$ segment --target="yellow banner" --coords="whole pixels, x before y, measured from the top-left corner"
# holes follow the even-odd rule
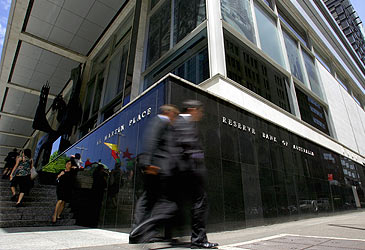
[[[109,143],[105,143],[104,141],[104,144],[110,148],[110,149],[114,151],[119,152],[118,147],[116,144]]]

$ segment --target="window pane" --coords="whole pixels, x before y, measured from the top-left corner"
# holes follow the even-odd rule
[[[291,72],[293,75],[303,82],[304,82],[304,80],[302,70],[302,66],[299,54],[299,50],[297,44],[297,42],[290,37],[286,32],[283,32],[285,44],[288,56]]]
[[[308,47],[305,31],[299,29],[297,25],[290,21],[289,22],[289,18],[286,17],[283,12],[279,9],[279,17],[282,22],[285,23],[285,24],[295,35],[304,45]]]
[[[338,82],[339,82],[342,87],[344,87],[347,92],[349,92],[346,82],[343,77],[342,77],[338,74],[337,73],[337,78],[336,78]]]
[[[99,109],[101,97],[101,93],[103,88],[104,76],[104,72],[101,72],[98,77],[95,93],[93,105],[92,112],[92,114],[96,113]]]
[[[261,45],[262,50],[266,52],[269,56],[282,66],[284,67],[284,62],[280,45],[277,28],[275,23],[273,19],[263,10],[255,4],[255,11],[260,39]]]
[[[272,10],[273,8],[272,1],[270,0],[264,0],[265,4],[268,5]]]
[[[222,15],[223,19],[239,32],[252,42],[256,43],[255,33],[254,30],[253,19],[250,6],[250,0],[221,0],[221,7]]]
[[[148,41],[147,50],[147,56],[146,67],[152,64],[158,59],[165,53],[169,50],[170,44],[170,23],[171,19],[170,6],[170,1],[166,1],[150,18],[149,27]]]
[[[125,44],[120,50],[112,59],[110,62],[109,70],[108,74],[107,79],[103,104],[105,105],[107,104],[123,90],[125,77],[126,67],[128,52],[128,44]]]
[[[118,85],[117,92],[118,93],[119,93],[123,90],[124,86],[127,63],[128,53],[129,44],[125,44],[123,47],[123,52],[121,61],[120,78]]]
[[[288,80],[287,77],[276,69],[269,63],[262,61],[261,57],[255,53],[245,45],[227,34],[225,36],[225,48],[227,71],[228,77],[238,83],[254,92],[287,111],[290,112],[290,108],[287,90],[287,84]]]
[[[316,57],[321,63],[328,71],[329,72],[331,72],[331,69],[329,65],[330,65],[329,60],[316,50],[314,50],[315,55]]]
[[[151,10],[157,3],[161,0],[151,0]]]
[[[326,119],[325,110],[320,104],[311,97],[307,95],[303,92],[297,88],[296,89],[296,93],[301,116],[302,120],[320,130],[328,135],[330,135]]]
[[[194,83],[198,84],[205,80],[209,78],[210,73],[209,68],[209,60],[207,46],[207,37],[206,28],[198,34],[193,38],[164,60],[150,72],[144,77],[144,82],[143,86],[140,91],[143,91],[159,80],[163,77],[170,72]]]
[[[174,40],[174,44],[178,43],[181,40],[188,34],[196,27],[206,19],[206,11],[205,0],[175,0],[175,5]]]
[[[313,59],[307,52],[303,51],[303,56],[307,73],[312,91],[318,95],[319,97],[323,98],[323,96],[321,88],[319,83],[319,79],[317,73]]]
[[[115,56],[114,56],[110,62],[109,70],[107,78],[105,91],[104,100],[104,105],[105,105],[110,102],[117,93],[117,88],[119,79],[119,75],[121,59],[121,52],[120,52]]]
[[[174,73],[174,74],[187,80],[196,84],[198,84],[205,80],[209,78],[209,67],[208,52],[207,47],[200,52],[194,55],[189,59],[172,72]]]
[[[83,122],[87,121],[88,120],[91,106],[92,96],[94,89],[94,87],[95,77],[88,86],[86,97],[85,105],[84,110]]]

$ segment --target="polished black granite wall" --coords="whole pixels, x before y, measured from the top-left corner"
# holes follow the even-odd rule
[[[205,150],[205,163],[208,170],[207,190],[209,201],[209,209],[208,230],[214,231],[242,228],[303,218],[356,208],[352,187],[356,187],[361,203],[365,205],[364,190],[365,178],[364,167],[348,159],[290,132],[284,128],[275,125],[197,88],[186,84],[173,77],[169,77],[77,143],[65,152],[63,156],[69,156],[80,152],[80,148],[87,148],[81,156],[84,163],[88,157],[93,162],[101,162],[108,168],[105,180],[107,185],[101,204],[101,210],[88,214],[87,210],[94,207],[93,192],[90,185],[82,184],[87,179],[92,183],[92,176],[89,170],[80,171],[78,179],[82,183],[75,190],[73,206],[80,225],[88,225],[87,220],[93,219],[100,228],[130,228],[135,202],[143,191],[143,180],[136,162],[136,157],[143,152],[143,134],[151,118],[157,114],[158,107],[164,103],[171,103],[180,107],[182,102],[187,99],[196,99],[204,102],[205,114],[199,125],[201,140]],[[111,151],[103,142],[118,144],[122,163],[121,171],[115,171],[115,161],[111,155]],[[137,116],[150,108],[152,113],[140,120]],[[122,133],[112,134],[110,133],[123,124],[125,128]],[[138,121],[133,122],[134,116]]]

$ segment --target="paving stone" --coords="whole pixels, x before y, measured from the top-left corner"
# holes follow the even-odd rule
[[[278,242],[268,241],[261,241],[255,243],[243,245],[238,246],[239,248],[257,250],[295,250],[306,249],[314,245],[309,244],[305,244],[287,243]]]
[[[365,241],[349,240],[331,240],[321,244],[319,245],[322,246],[335,247],[342,248],[353,249],[355,250],[360,249],[365,250]]]
[[[330,241],[330,239],[322,238],[311,237],[295,236],[282,236],[284,237],[280,237],[273,239],[272,239],[269,241],[276,242],[289,243],[302,244],[315,245],[320,244],[325,242]]]

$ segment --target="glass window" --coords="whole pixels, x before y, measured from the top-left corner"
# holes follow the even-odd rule
[[[352,96],[356,103],[362,107],[362,105],[360,101],[360,96],[358,94],[354,93],[353,94]]]
[[[153,7],[161,0],[151,0],[151,9],[153,9]]]
[[[292,39],[290,35],[285,32],[283,32],[284,39],[288,57],[291,71],[292,74],[301,81],[304,82],[303,71],[303,67],[300,59],[299,48],[298,50],[297,42],[293,39]]]
[[[315,100],[311,97],[307,95],[302,91],[297,88],[296,89],[296,93],[301,116],[302,120],[320,130],[328,135],[330,135],[328,127],[325,113],[325,109]]]
[[[188,34],[191,32],[206,19],[205,0],[166,0],[160,5],[158,5],[158,9],[154,10],[149,20],[149,26],[146,61],[145,66],[147,68],[155,62]],[[171,22],[173,22],[173,28],[171,31]],[[171,11],[171,6],[175,7]]]
[[[284,67],[284,62],[277,29],[275,22],[262,8],[255,4],[255,11],[261,46],[262,50],[266,52],[269,56],[282,66]]]
[[[127,60],[128,52],[128,44],[125,44],[120,50],[112,59],[110,62],[109,71],[108,73],[106,85],[104,99],[104,105],[108,104],[109,102],[123,90],[125,76]]]
[[[207,37],[206,28],[165,60],[150,72],[144,77],[144,81],[143,88],[140,90],[143,91],[149,87],[168,73],[171,72],[183,78],[196,84],[198,84],[205,80],[209,78],[209,60],[207,46]]]
[[[110,47],[110,43],[109,41],[97,55],[93,61],[91,77],[93,77],[94,76],[105,68],[105,62],[106,62],[109,55]]]
[[[319,97],[323,98],[323,96],[319,81],[313,58],[308,53],[303,50],[302,52],[305,64],[309,81],[312,91],[318,95]]]
[[[114,48],[116,48],[128,34],[128,33],[131,29],[132,23],[133,18],[132,20],[133,15],[129,15],[125,21],[121,24],[115,35],[115,41]]]
[[[271,0],[264,0],[265,4],[267,5],[272,9],[273,9],[273,5]]]
[[[152,64],[170,49],[170,24],[171,20],[170,5],[170,1],[166,1],[151,17],[149,23],[148,43],[147,48],[147,58],[146,65],[147,67]]]
[[[317,51],[319,50],[314,50],[316,58],[319,60],[317,61],[320,61],[323,66],[330,72],[331,72],[330,63],[328,59],[319,52]]]
[[[101,98],[101,93],[103,88],[104,78],[104,72],[101,72],[98,76],[94,99],[92,111],[92,114],[96,113],[99,109]]]
[[[207,47],[200,52],[194,55],[173,71],[174,74],[196,84],[198,84],[205,80],[209,78],[209,68],[208,51]]]
[[[122,51],[119,51],[112,59],[111,61],[110,61],[108,74],[106,84],[104,99],[104,105],[111,101],[113,97],[117,94],[117,87],[119,79],[120,63],[121,63]]]
[[[191,1],[183,0],[175,0],[175,8],[174,13],[175,11],[174,30],[174,44],[178,43],[181,40],[188,34],[196,27],[205,20],[206,13],[205,0],[189,0]]]
[[[286,76],[276,69],[271,64],[261,60],[262,57],[253,52],[250,48],[239,41],[227,32],[225,32],[225,48],[227,71],[227,76],[238,83],[254,92],[287,111],[290,112],[290,108],[287,90],[287,83],[288,81]]]
[[[84,111],[83,121],[81,122],[84,122],[88,120],[91,107],[92,97],[94,89],[95,82],[95,78],[91,80],[87,88],[87,92],[86,97]]]
[[[305,31],[298,28],[300,26],[292,21],[279,9],[279,17],[281,21],[285,24],[287,28],[289,28],[302,43],[307,47],[308,47],[307,38],[306,40],[306,35]]]
[[[347,81],[343,78],[345,77],[343,77],[337,73],[337,77],[336,78],[337,80],[344,89],[348,92],[349,92],[349,88],[347,86]]]
[[[251,14],[250,0],[234,0],[236,1],[228,0],[221,0],[221,7],[222,15],[223,19],[239,32],[252,42],[256,43],[255,33],[254,29],[252,13]]]

